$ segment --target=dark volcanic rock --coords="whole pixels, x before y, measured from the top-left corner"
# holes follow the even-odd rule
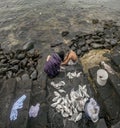
[[[93,43],[91,44],[92,48],[96,49],[105,47],[104,46],[104,45],[96,43]]]
[[[29,75],[27,74],[23,74],[21,78],[23,79],[21,80],[29,80]]]
[[[100,119],[98,123],[97,124],[97,128],[107,128],[106,124],[104,119]]]
[[[55,47],[60,45],[64,43],[62,42],[55,42],[51,44],[51,47]]]
[[[34,48],[34,46],[33,42],[29,42],[27,43],[23,46],[23,50],[29,51],[30,50]]]
[[[10,63],[11,65],[15,65],[19,63],[21,61],[16,59],[15,60],[11,60]]]
[[[114,46],[117,44],[117,40],[115,39],[111,39],[110,43],[113,47]]]
[[[37,79],[37,70],[34,70],[30,76],[31,79],[33,80]]]
[[[17,57],[18,60],[21,60],[25,58],[25,53],[20,53],[22,54],[18,54]]]
[[[8,78],[11,78],[12,76],[12,71],[8,71],[6,74]]]
[[[81,48],[82,53],[83,52],[87,52],[88,50],[88,46],[85,46]]]
[[[81,42],[81,40],[78,45],[80,47],[85,45],[85,41]]]
[[[67,31],[63,31],[61,35],[63,36],[61,37],[64,37],[68,35],[70,33]]]
[[[76,54],[77,54],[79,57],[82,51],[79,49],[78,49]]]
[[[15,65],[12,67],[8,69],[11,70],[11,71],[16,73],[16,71],[17,73],[19,69],[18,65]]]
[[[0,74],[3,74],[1,75],[5,74],[8,69],[6,68],[0,68]]]

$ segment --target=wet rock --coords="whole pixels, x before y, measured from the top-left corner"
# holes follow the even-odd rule
[[[111,39],[110,43],[113,47],[114,46],[117,44],[117,40],[115,39]]]
[[[51,47],[55,47],[60,45],[64,43],[63,42],[59,42],[57,41],[53,43],[52,42]]]
[[[91,44],[92,48],[96,49],[105,47],[104,46],[104,45],[96,43],[93,43]]]
[[[29,75],[27,74],[23,74],[21,78],[22,78],[23,82],[25,80],[27,80],[29,79]]]
[[[86,35],[85,38],[86,40],[90,39],[90,35]]]
[[[8,60],[7,59],[3,59],[2,58],[1,63],[7,63]]]
[[[4,53],[3,51],[0,51],[0,56],[5,54]]]
[[[110,39],[109,38],[105,38],[105,42],[110,43]]]
[[[81,51],[82,50],[78,49],[76,54],[79,56],[80,56],[81,52]]]
[[[110,44],[109,43],[105,43],[104,46],[104,48],[109,49],[111,49],[112,48]]]
[[[12,60],[14,57],[14,53],[12,52],[11,51],[9,55]]]
[[[68,31],[64,31],[61,33],[62,37],[68,36],[67,35],[70,33]]]
[[[17,66],[19,65],[15,65],[12,67],[8,69],[15,73],[18,72],[19,67]]]
[[[100,37],[96,35],[93,35],[92,38],[98,40],[96,39],[100,39]]]
[[[85,46],[81,48],[82,53],[83,52],[87,52],[88,50],[88,46]]]
[[[23,50],[29,51],[30,50],[34,48],[34,46],[33,42],[29,42],[27,43],[23,46]]]
[[[120,128],[120,120],[117,124],[111,126],[113,127],[110,128]]]
[[[6,68],[0,68],[0,75],[2,75],[6,73],[8,69]]]
[[[39,84],[41,89],[46,89],[46,85],[47,77],[45,73],[42,73],[39,79],[38,78],[38,82]]]
[[[97,122],[97,127],[95,128],[107,128],[107,126],[104,119],[100,119],[98,123]]]
[[[21,81],[21,78],[19,77],[17,77],[15,78],[17,82]]]
[[[20,53],[22,54],[18,54],[17,57],[18,60],[21,60],[25,58],[25,53]]]
[[[98,39],[93,41],[96,43],[103,44],[104,44],[105,40],[104,42],[104,39]]]
[[[33,80],[37,79],[37,70],[34,70],[32,74],[30,76],[31,79]]]
[[[7,58],[3,55],[0,55],[0,60],[5,59]]]
[[[92,23],[95,24],[99,23],[99,20],[97,19],[92,19]]]
[[[21,67],[25,67],[27,63],[28,59],[27,58],[23,59],[20,63]]]
[[[71,48],[73,44],[74,43],[70,41],[68,44],[69,47]]]
[[[15,60],[11,60],[10,63],[10,65],[15,65],[19,63],[21,61],[16,59]]]
[[[6,75],[8,78],[12,78],[12,71],[8,71],[6,74]]]
[[[90,40],[86,40],[86,44],[90,44],[94,42],[94,40],[92,39],[88,39]]]
[[[51,108],[49,108],[48,117],[48,121],[51,122],[51,123],[53,127],[54,128],[63,128],[64,127],[63,120],[63,116],[62,118],[61,114],[55,112],[55,110]],[[55,116],[54,118],[53,115],[55,115]],[[57,114],[55,114],[55,113],[56,113]],[[58,124],[58,122],[59,122],[59,123]]]
[[[80,47],[85,45],[85,41],[81,41],[83,42],[79,42],[78,46]]]
[[[4,68],[8,67],[8,64],[4,64],[0,63],[0,68]]]
[[[70,48],[74,51],[77,49],[75,48],[77,47],[73,46]]]

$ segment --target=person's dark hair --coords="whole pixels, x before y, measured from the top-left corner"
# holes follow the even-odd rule
[[[64,51],[61,51],[57,53],[63,62],[65,54]]]

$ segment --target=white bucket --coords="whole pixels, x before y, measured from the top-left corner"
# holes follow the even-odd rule
[[[97,72],[97,83],[102,86],[104,86],[106,84],[108,77],[108,72],[107,74],[106,70],[102,69],[99,69]]]

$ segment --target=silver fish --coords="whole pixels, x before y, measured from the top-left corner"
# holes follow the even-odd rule
[[[61,93],[65,93],[66,91],[62,89],[57,90]]]
[[[79,113],[76,118],[75,121],[75,122],[79,121],[82,117],[82,113]]]
[[[62,98],[59,98],[58,101],[50,105],[53,107],[55,107],[61,102]]]
[[[61,95],[56,91],[54,91],[54,95],[57,97],[61,97]]]

